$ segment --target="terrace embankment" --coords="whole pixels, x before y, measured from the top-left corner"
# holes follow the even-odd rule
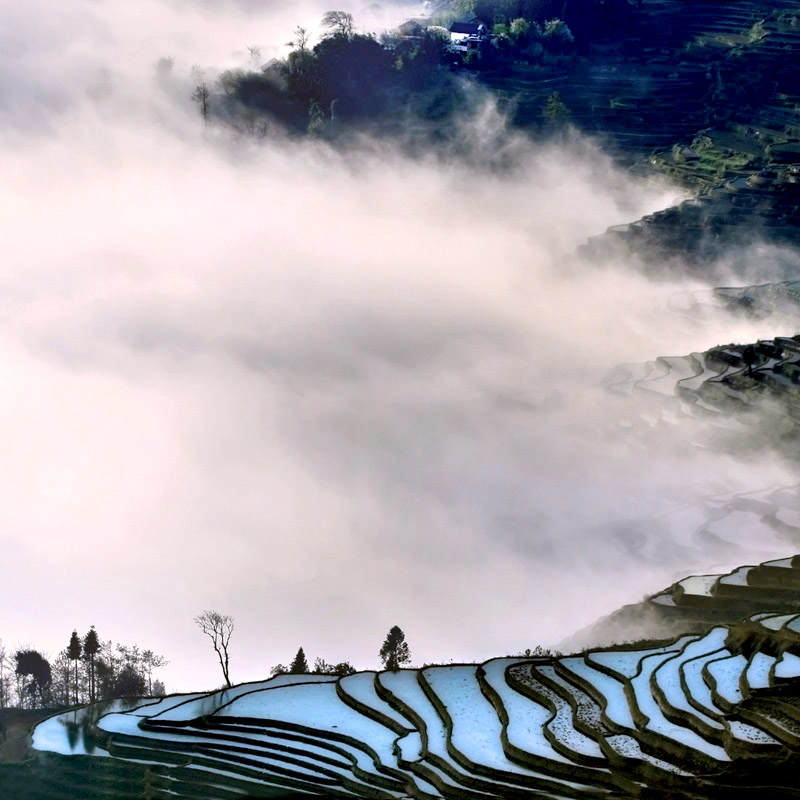
[[[653,270],[669,270],[674,263],[701,265],[753,242],[797,243],[800,219],[800,79],[796,66],[800,45],[800,12],[795,2],[768,3],[757,0],[724,0],[712,3],[695,0],[645,0],[591,39],[579,56],[546,66],[516,65],[510,75],[486,74],[481,80],[495,91],[520,126],[540,125],[547,95],[557,91],[568,110],[571,124],[595,137],[622,162],[640,173],[663,175],[692,193],[692,199],[637,221],[625,220],[588,244],[591,257],[617,257],[623,247],[647,259]]]
[[[31,733],[33,728],[37,723],[58,709],[32,709],[2,708],[0,712],[0,763],[20,763],[31,756]]]
[[[41,754],[0,777],[19,791],[18,800],[71,797],[78,786],[85,797],[216,798],[316,796],[400,799],[568,798],[589,800],[635,798],[744,798],[759,794],[775,798],[796,796],[795,775],[800,762],[800,557],[790,557],[719,576],[689,576],[650,600],[651,611],[679,615],[684,625],[701,629],[666,639],[585,651],[564,657],[504,657],[478,664],[460,664],[345,676],[288,675],[207,694],[144,699],[130,707],[71,710],[47,719],[35,729],[34,744]],[[21,778],[42,780],[43,794]]]
[[[626,606],[571,637],[565,644],[596,641],[618,641],[622,631],[637,631],[639,636],[662,637],[688,631],[702,631],[715,624],[733,625],[754,612],[765,614],[775,609],[781,609],[789,617],[800,612],[800,555],[738,568],[727,574],[694,575],[683,579],[637,604]],[[769,636],[773,644],[779,643],[781,633],[777,631]],[[763,638],[763,626],[759,624],[758,629]],[[769,509],[764,503],[760,513]]]
[[[694,417],[722,427],[735,421],[742,429],[736,444],[743,452],[761,447],[773,447],[793,458],[800,433],[800,333],[751,343],[732,343],[718,345],[704,352],[696,352],[683,356],[663,356],[642,364],[623,364],[614,369],[604,382],[607,388],[616,394],[646,396],[658,399],[665,410],[683,420]],[[757,316],[777,307],[797,313],[797,280],[753,287],[715,289],[713,295],[726,306]],[[795,525],[787,526],[775,517],[776,526],[781,526],[788,534]],[[763,419],[757,418],[759,412],[767,416]]]

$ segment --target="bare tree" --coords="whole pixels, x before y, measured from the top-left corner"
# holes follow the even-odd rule
[[[56,657],[52,665],[52,671],[53,675],[51,685],[51,692],[53,699],[66,706],[71,705],[72,689],[72,663],[69,657],[66,647]]]
[[[346,11],[329,11],[325,13],[322,19],[321,24],[326,31],[326,36],[333,36],[340,35],[351,39],[354,31],[353,16]]]
[[[194,618],[194,621],[200,628],[212,641],[214,649],[217,654],[227,687],[232,687],[229,675],[229,659],[228,646],[234,627],[234,618],[212,610],[204,610],[201,614]]]
[[[262,57],[262,48],[256,45],[251,46],[247,46],[250,61],[254,66],[258,67],[261,65]]]
[[[304,53],[308,48],[309,35],[306,29],[300,26],[297,26],[294,32],[295,38],[292,40],[286,43],[287,46]]]

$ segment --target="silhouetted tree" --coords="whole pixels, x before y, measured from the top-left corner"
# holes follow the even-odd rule
[[[393,626],[388,633],[379,653],[381,659],[386,669],[394,671],[398,669],[400,665],[410,662],[410,653],[408,645],[405,640],[405,633],[397,626]]]
[[[106,657],[100,657],[96,658],[95,667],[95,671],[96,691],[98,699],[109,699],[113,696],[115,673],[113,662]]]
[[[318,657],[315,660],[313,673],[318,674],[323,674],[336,675],[342,677],[347,675],[354,674],[357,670],[350,663],[346,661],[335,664],[329,664],[323,659]]]
[[[230,638],[234,629],[234,618],[212,610],[204,610],[201,614],[194,618],[194,621],[207,636],[211,639],[213,647],[218,657],[225,681],[228,687],[232,686],[229,675],[229,655],[228,650]]]
[[[141,670],[145,677],[147,682],[147,688],[148,694],[153,695],[157,694],[155,686],[161,682],[153,680],[153,670],[166,666],[170,662],[161,655],[156,654],[151,650],[144,650],[141,654]],[[161,684],[162,689],[163,691],[163,684]]]
[[[385,92],[394,77],[390,57],[377,40],[370,36],[358,34],[350,36],[338,34],[324,38],[313,48],[319,85],[313,96],[326,106],[337,98],[350,113],[376,113],[386,100]]]
[[[321,23],[326,32],[325,36],[333,36],[340,35],[349,38],[353,35],[354,29],[353,18],[350,13],[343,11],[328,11],[323,16]]]
[[[113,697],[131,697],[144,696],[147,692],[145,677],[139,672],[135,668],[132,664],[125,664],[120,670],[114,681],[113,692]]]
[[[71,704],[72,688],[72,680],[73,666],[68,654],[68,649],[64,648],[56,657],[51,664],[51,671],[52,675],[50,692],[53,699],[66,706]]]
[[[217,78],[217,83],[226,95],[233,97],[237,94],[240,83],[244,80],[248,73],[241,69],[236,68],[223,71]]]
[[[306,51],[309,38],[307,29],[297,25],[294,32],[295,38],[285,44],[291,47],[302,52]]]
[[[309,50],[304,48],[293,51],[289,54],[282,68],[289,93],[292,97],[306,101],[312,99],[319,82],[319,76],[316,58]]]
[[[289,671],[292,674],[304,674],[309,672],[308,663],[303,649],[301,646],[290,666]]]
[[[557,657],[562,655],[562,653],[556,649],[546,648],[540,645],[536,645],[533,649],[527,648],[522,652],[516,655],[527,657],[536,658],[551,657]]]
[[[69,659],[74,662],[74,703],[78,705],[78,664],[82,651],[82,646],[76,630],[73,630],[67,650]]]
[[[423,91],[430,86],[433,72],[437,65],[454,60],[450,46],[449,31],[443,28],[429,27],[419,37],[402,39],[393,49],[393,70],[389,73],[394,77],[399,77],[413,91]]]
[[[191,99],[198,104],[205,124],[207,124],[210,111],[210,92],[205,81],[204,80],[197,84],[192,94]]]
[[[26,694],[31,697],[32,705],[35,705],[37,696],[41,705],[45,705],[47,693],[51,684],[52,676],[50,664],[38,651],[27,649],[18,651],[15,655],[16,667],[16,674],[22,679],[22,685],[20,689],[20,696],[21,702]],[[25,684],[25,677],[30,677],[32,682]]]
[[[89,666],[89,678],[90,702],[94,702],[96,698],[95,671],[95,658],[100,648],[100,642],[93,625],[84,637],[83,647],[84,655],[88,658]]]
[[[100,700],[129,695],[142,696],[148,694],[157,694],[156,689],[159,682],[153,678],[153,670],[168,664],[166,659],[150,650],[142,650],[137,646],[128,646],[116,644],[109,640],[100,644],[94,659],[94,673],[95,699]],[[139,675],[137,679],[132,678],[132,673]]]

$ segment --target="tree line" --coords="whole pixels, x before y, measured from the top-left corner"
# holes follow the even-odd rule
[[[77,630],[73,630],[66,647],[51,660],[34,648],[25,646],[9,653],[0,641],[0,708],[10,707],[31,708],[75,705],[122,697],[149,696],[164,696],[165,686],[154,674],[168,663],[164,657],[148,649],[101,640],[93,625],[83,637],[79,636]]]
[[[123,697],[165,696],[165,686],[154,674],[169,663],[165,658],[148,649],[101,640],[92,625],[83,638],[74,629],[67,645],[51,662],[41,652],[29,647],[20,647],[12,654],[0,643],[0,707],[38,708],[76,705]],[[209,638],[223,674],[226,688],[232,686],[230,671],[230,641],[235,628],[234,617],[212,610],[205,610],[193,619],[203,633]],[[302,645],[288,666],[279,664],[271,668],[270,675],[317,674],[345,676],[358,671],[350,662],[329,663],[319,656],[311,669]],[[384,670],[396,671],[411,662],[410,649],[403,630],[396,625],[390,628],[378,652]],[[533,651],[527,650],[521,655],[536,656],[551,652],[538,647]]]
[[[315,658],[314,668],[310,669],[303,647],[301,646],[288,668],[281,663],[271,668],[270,672],[272,676],[283,674],[323,674],[341,676],[353,674],[358,670],[347,661],[329,665],[323,658]],[[397,626],[393,626],[388,633],[379,651],[379,656],[383,665],[384,669],[394,671],[409,663],[411,659],[409,646],[405,639],[405,633]]]
[[[193,619],[200,629],[210,640],[220,665],[226,686],[231,688],[230,667],[230,640],[235,627],[234,617],[214,610],[205,610]],[[281,663],[270,668],[270,676],[286,674],[321,674],[343,676],[355,673],[357,669],[347,661],[331,664],[319,657],[315,658],[313,670],[310,667],[302,645],[288,666]],[[379,656],[385,669],[394,671],[411,662],[410,650],[403,631],[396,624],[389,631],[379,651]]]
[[[425,33],[420,42],[396,42],[390,47],[371,33],[356,32],[352,15],[343,11],[329,11],[322,18],[322,39],[312,46],[308,31],[299,25],[288,45],[292,48],[285,60],[266,65],[257,70],[229,69],[220,74],[216,83],[220,92],[214,94],[206,79],[193,68],[192,98],[206,123],[212,114],[233,121],[242,116],[242,109],[268,113],[294,128],[303,129],[312,136],[323,134],[328,123],[341,119],[374,117],[396,106],[400,98],[411,92],[451,84],[446,75],[437,75],[434,68],[446,61],[450,34],[446,31]]]
[[[192,88],[191,95],[205,123],[212,117],[227,121],[238,128],[254,114],[267,114],[293,129],[317,136],[333,129],[330,123],[345,119],[374,119],[386,112],[397,112],[410,98],[424,92],[449,100],[455,86],[447,70],[435,69],[458,56],[450,48],[449,32],[445,29],[428,29],[415,39],[397,39],[391,34],[357,33],[352,15],[344,11],[328,11],[322,19],[323,36],[312,46],[308,31],[299,25],[287,45],[292,48],[286,59],[249,69],[236,68],[223,71],[216,80],[216,88],[206,80],[203,70],[195,65],[191,69]],[[172,58],[162,58],[157,67],[160,81],[167,80],[174,65]],[[253,67],[259,54],[258,47],[249,47]]]
[[[197,65],[192,68],[192,97],[206,123],[212,115],[237,126],[248,118],[255,133],[257,115],[265,113],[315,137],[336,131],[336,120],[359,118],[373,120],[410,111],[440,120],[456,108],[462,90],[449,71],[460,66],[504,73],[512,71],[519,61],[545,68],[586,50],[590,42],[603,37],[604,31],[636,16],[637,0],[453,0],[448,8],[434,16],[426,27],[418,25],[412,35],[396,30],[376,34],[358,32],[351,13],[339,10],[327,12],[320,21],[323,32],[320,41],[312,45],[308,31],[299,25],[288,43],[292,50],[284,60],[260,65],[260,48],[249,47],[251,67],[225,70],[216,79],[216,92]],[[450,40],[449,25],[456,20],[480,20],[492,34],[481,43],[480,51],[459,52]],[[550,105],[541,112],[545,121],[564,117],[565,107]],[[158,71],[166,75],[172,68],[172,59],[160,59]]]

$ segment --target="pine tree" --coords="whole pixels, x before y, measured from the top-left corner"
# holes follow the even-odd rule
[[[555,91],[548,96],[542,111],[542,116],[549,121],[555,123],[562,123],[567,121],[570,116],[570,111],[567,105],[563,101],[559,93]]]
[[[78,705],[78,661],[81,655],[82,650],[82,646],[76,630],[73,630],[68,647],[68,658],[75,662],[75,678],[74,699],[74,703]]]
[[[410,662],[410,651],[403,632],[398,626],[393,626],[390,630],[380,650],[379,654],[386,670],[396,671],[403,664]]]
[[[304,674],[309,672],[309,669],[307,661],[303,648],[301,646],[290,666],[289,670],[290,674]]]
[[[100,642],[94,627],[95,626],[91,626],[90,631],[86,634],[83,644],[83,652],[89,659],[90,683],[90,702],[94,702],[96,698],[95,665],[95,656],[100,648]]]

